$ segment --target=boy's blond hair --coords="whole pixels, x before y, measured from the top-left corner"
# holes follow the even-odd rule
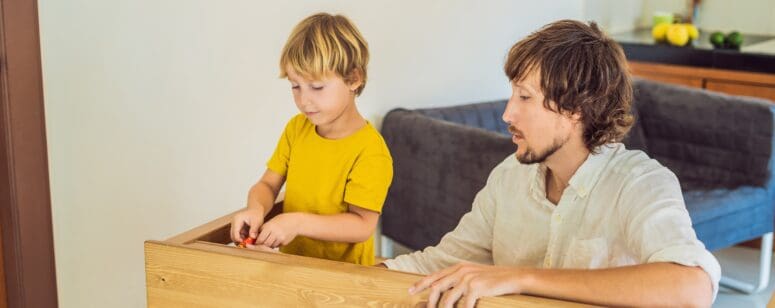
[[[288,66],[296,72],[306,78],[319,79],[332,72],[343,78],[348,84],[352,83],[356,77],[359,77],[362,83],[354,92],[359,96],[365,86],[367,77],[366,68],[369,58],[368,45],[358,30],[350,20],[341,15],[333,15],[325,13],[318,13],[304,19],[294,28],[283,49],[280,60],[280,78],[286,78]]]

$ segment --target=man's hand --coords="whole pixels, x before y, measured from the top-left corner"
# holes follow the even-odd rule
[[[409,290],[411,295],[419,293],[430,287],[430,292],[427,307],[436,307],[438,301],[438,307],[453,307],[458,300],[466,307],[473,308],[479,298],[487,296],[496,296],[506,294],[517,294],[522,292],[519,281],[521,273],[519,268],[493,266],[461,263],[432,274],[415,283]]]
[[[230,233],[232,241],[239,244],[249,237],[254,239],[258,237],[258,231],[262,224],[263,224],[264,214],[262,209],[254,208],[248,208],[235,214],[232,219]]]
[[[260,229],[261,230],[256,240],[256,245],[262,245],[273,248],[287,245],[298,235],[299,219],[294,214],[296,213],[285,213],[279,215],[262,225]]]

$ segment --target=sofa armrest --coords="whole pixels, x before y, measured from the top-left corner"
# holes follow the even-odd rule
[[[397,109],[388,113],[383,121],[382,132],[394,160],[394,178],[386,200],[382,216],[382,230],[383,234],[412,249],[418,249],[437,244],[443,235],[455,228],[462,215],[469,211],[475,195],[484,185],[491,170],[506,157],[514,153],[515,146],[509,137],[498,133],[432,118],[415,111]]]

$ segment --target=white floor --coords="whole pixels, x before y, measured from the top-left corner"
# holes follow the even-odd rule
[[[721,264],[724,275],[741,280],[754,282],[758,279],[758,260],[759,254],[758,250],[745,247],[733,247],[721,250],[714,253]],[[770,282],[767,288],[758,294],[750,295],[743,294],[735,291],[726,289],[722,287],[713,306],[717,308],[765,308],[771,297],[775,288],[775,264],[773,270],[770,276]],[[393,242],[393,255],[398,255],[412,252],[399,244]]]
[[[754,282],[758,278],[758,261],[759,251],[757,250],[745,247],[733,247],[715,252],[714,255],[719,259],[724,275],[737,279]],[[763,291],[757,294],[751,295],[747,295],[731,290],[721,288],[713,307],[724,308],[737,308],[741,307],[762,308],[766,307],[775,288],[775,271],[771,271],[770,282],[767,288]]]

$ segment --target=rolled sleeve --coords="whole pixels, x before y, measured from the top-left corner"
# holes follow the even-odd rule
[[[392,158],[388,155],[373,155],[359,159],[355,164],[348,178],[345,186],[344,199],[346,203],[373,211],[381,213],[384,202],[393,177]]]
[[[713,288],[713,299],[715,300],[721,275],[720,265],[716,259],[697,238],[689,214],[686,209],[678,180],[672,172],[663,169],[639,178],[643,182],[631,186],[625,190],[625,197],[629,200],[633,200],[633,205],[626,219],[627,223],[626,232],[630,248],[638,254],[642,263],[668,262],[692,267],[698,266],[704,270],[708,275]],[[642,185],[647,182],[651,185]]]
[[[705,249],[703,244],[699,242],[699,245],[678,245],[665,248],[653,254],[647,261],[648,263],[663,262],[670,262],[686,266],[695,267],[697,266],[703,269],[708,275],[712,284],[713,290],[713,299],[715,300],[718,291],[721,274],[721,270],[720,265],[714,256],[710,252]]]

